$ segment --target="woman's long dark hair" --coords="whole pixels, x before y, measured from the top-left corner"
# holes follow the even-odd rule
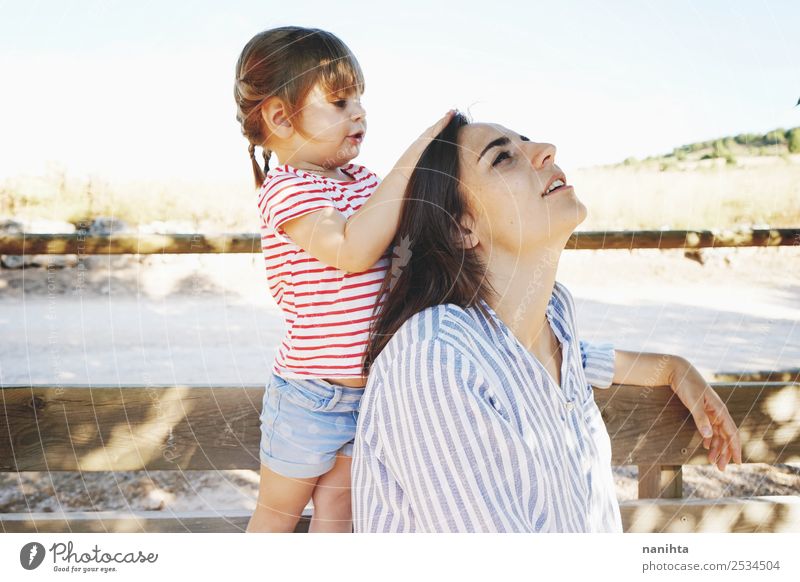
[[[459,150],[457,142],[458,132],[470,122],[463,114],[456,112],[446,127],[425,149],[412,173],[407,186],[397,234],[394,241],[394,256],[379,293],[383,301],[376,305],[377,317],[372,321],[367,349],[362,364],[363,375],[368,375],[372,365],[391,338],[408,318],[429,307],[446,303],[453,303],[465,308],[476,305],[491,321],[489,315],[480,303],[480,299],[488,300],[495,292],[485,277],[486,269],[475,250],[462,248],[461,218],[472,211],[459,189]]]

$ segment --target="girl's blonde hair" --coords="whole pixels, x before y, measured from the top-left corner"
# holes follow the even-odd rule
[[[261,186],[269,169],[270,150],[267,145],[269,137],[261,115],[261,105],[269,98],[275,96],[281,99],[287,109],[289,120],[298,115],[301,103],[318,82],[328,95],[357,90],[362,94],[364,90],[364,79],[359,63],[346,45],[332,33],[318,29],[287,26],[263,31],[254,36],[245,46],[236,64],[234,95],[237,107],[236,119],[241,125],[241,131],[249,142],[249,154],[251,159],[256,188]],[[256,145],[263,149],[264,167],[260,168],[255,155]]]

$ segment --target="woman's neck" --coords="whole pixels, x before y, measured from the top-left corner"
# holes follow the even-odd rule
[[[545,312],[553,291],[561,250],[553,248],[545,248],[525,257],[519,255],[509,256],[495,250],[487,270],[487,275],[498,296],[487,302],[497,315],[523,345],[529,350],[538,346],[548,339],[541,336],[547,325]]]

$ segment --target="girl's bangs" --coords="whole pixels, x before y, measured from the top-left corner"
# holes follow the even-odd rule
[[[364,92],[364,80],[362,72],[358,64],[351,55],[345,54],[338,58],[327,59],[320,62],[318,72],[318,80],[323,89],[330,95],[347,94],[356,91],[360,94]]]

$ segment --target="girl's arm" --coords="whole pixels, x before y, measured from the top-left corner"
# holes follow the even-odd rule
[[[615,350],[615,360],[613,382],[617,384],[628,384],[640,386],[670,386],[692,415],[698,429],[703,437],[703,447],[709,450],[709,463],[715,464],[723,471],[730,460],[741,464],[741,446],[738,430],[726,406],[714,390],[705,381],[697,369],[686,359],[677,355]]]
[[[391,245],[397,231],[405,190],[411,173],[422,153],[432,139],[442,131],[452,116],[452,109],[435,124],[427,129],[405,152],[375,191],[358,211],[346,219],[336,208],[328,208],[310,213],[283,223],[282,229],[295,243],[321,262],[348,272],[362,272],[373,266]]]

